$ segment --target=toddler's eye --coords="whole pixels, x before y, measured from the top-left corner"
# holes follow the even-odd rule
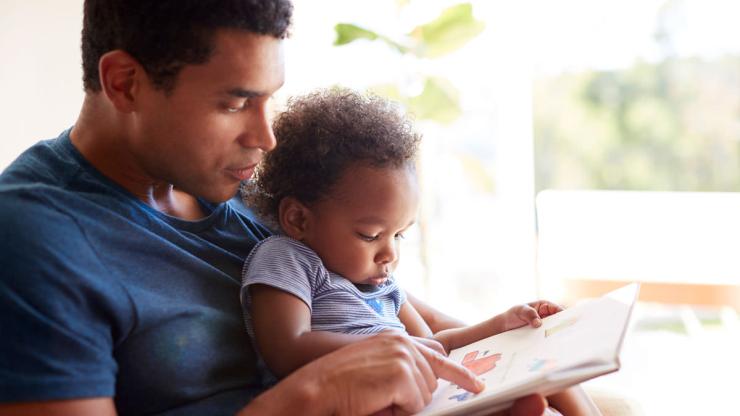
[[[378,236],[379,235],[371,236],[361,233],[358,232],[357,234],[362,240],[370,242],[377,240]]]
[[[402,234],[404,233],[398,233],[396,234],[395,234],[394,238],[398,240],[399,239],[403,239],[406,237]]]

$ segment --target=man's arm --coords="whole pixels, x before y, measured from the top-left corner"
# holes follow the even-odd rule
[[[110,273],[92,248],[75,219],[47,198],[45,193],[32,194],[4,192],[0,200],[0,227],[7,238],[0,239],[0,327],[0,333],[11,337],[0,345],[0,414],[115,414],[111,398],[115,391],[117,363],[112,353],[116,335],[113,325],[123,333],[130,330],[127,299],[121,302],[122,292],[105,284],[104,280]],[[121,312],[119,316],[111,318],[113,308]]]
[[[469,371],[430,349],[413,342],[410,338],[397,334],[388,333],[375,336],[329,354],[303,367],[258,397],[239,412],[238,416],[277,414],[327,415],[334,414],[372,414],[385,409],[389,415],[393,413],[391,409],[395,408],[411,413],[419,411],[430,402],[439,377],[449,380],[471,391],[479,392],[483,387]],[[88,399],[8,404],[0,405],[0,414],[11,416],[116,416],[114,404],[111,398]],[[547,403],[541,396],[530,396],[517,401],[511,411],[500,415],[527,416],[541,415]]]
[[[389,415],[398,414],[398,410],[410,413],[418,412],[430,402],[437,385],[437,377],[451,381],[470,391],[479,392],[483,387],[471,372],[431,349],[414,342],[410,338],[397,333],[383,333],[333,352],[301,368],[261,395],[239,412],[238,416],[281,414],[327,415],[332,414],[368,414]],[[516,400],[512,409],[491,416],[541,416],[548,404],[542,396],[533,395]]]
[[[60,400],[37,402],[0,404],[0,414],[4,416],[116,416],[116,412],[113,400],[110,398],[94,398],[90,399]]]
[[[387,414],[393,414],[391,409],[397,408],[407,412],[419,412],[431,399],[431,394],[436,388],[436,376],[447,379],[469,390],[479,392],[482,387],[476,380],[473,374],[430,349],[426,349],[400,334],[381,334],[329,354],[300,369],[258,397],[239,412],[238,416],[277,414],[329,415],[334,414],[373,414],[386,408]],[[112,398],[89,399],[7,404],[0,405],[0,415],[15,416],[115,416],[116,412]],[[530,396],[517,401],[510,412],[500,413],[515,416],[532,416],[541,415],[547,403],[541,396]]]
[[[271,389],[259,396],[238,415],[243,416],[262,414],[289,414],[298,413],[312,415],[343,414],[370,414],[394,406],[408,412],[418,412],[431,401],[432,395],[437,386],[437,377],[448,379],[473,392],[480,392],[484,386],[469,370],[449,360],[440,353],[414,342],[408,337],[398,333],[383,333],[362,341],[354,343],[312,362],[293,373]]]

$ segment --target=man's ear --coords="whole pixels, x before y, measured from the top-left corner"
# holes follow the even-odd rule
[[[285,197],[280,201],[279,208],[279,221],[281,228],[285,234],[294,239],[298,240],[302,240],[306,234],[312,214],[308,207],[293,197]]]
[[[115,107],[118,110],[124,113],[129,113],[133,111],[135,107],[135,100],[136,94],[140,87],[139,83],[142,82],[142,76],[146,78],[146,74],[142,67],[136,59],[124,51],[120,50],[113,50],[103,55],[99,61],[99,72],[100,82],[103,92]]]

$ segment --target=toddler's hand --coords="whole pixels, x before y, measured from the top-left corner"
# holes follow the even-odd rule
[[[528,324],[535,328],[542,325],[542,318],[552,315],[563,310],[561,306],[545,300],[541,300],[522,305],[518,305],[511,308],[503,314],[504,322],[504,331],[521,327]]]

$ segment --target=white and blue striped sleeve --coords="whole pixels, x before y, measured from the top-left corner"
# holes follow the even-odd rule
[[[301,300],[312,310],[312,299],[316,289],[320,260],[314,252],[298,241],[282,236],[274,236],[265,240],[258,245],[249,256],[244,267],[241,291],[243,306],[248,308],[250,303],[248,287],[255,284],[262,284],[279,289],[295,296]]]
[[[396,301],[396,306],[395,311],[397,316],[403,304],[407,302],[407,297],[404,289],[403,289],[399,286],[398,285],[397,290],[398,295]]]

